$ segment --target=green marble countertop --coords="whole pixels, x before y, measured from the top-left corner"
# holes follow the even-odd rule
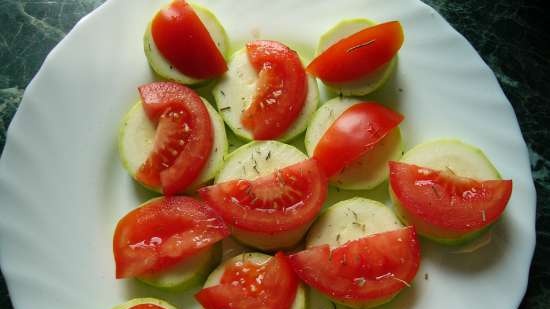
[[[550,259],[550,126],[550,55],[548,26],[542,1],[484,0],[422,0],[438,11],[461,33],[467,38],[495,73],[506,95],[512,104],[529,149],[532,170],[537,192],[537,245],[531,269],[528,290],[520,308],[550,309],[550,263],[546,262]],[[48,53],[64,36],[80,18],[101,4],[104,0],[1,0],[0,5],[0,154],[4,146],[6,130],[18,106],[25,88],[39,68]],[[11,309],[10,299],[2,276],[0,274],[0,308]]]

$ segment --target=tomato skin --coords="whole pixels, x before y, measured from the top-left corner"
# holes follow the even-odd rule
[[[307,66],[306,71],[326,82],[333,83],[340,83],[353,81],[361,78],[373,72],[391,60],[402,46],[404,39],[403,29],[398,21],[394,21],[384,23],[367,28],[341,40],[330,47],[317,57]]]
[[[138,304],[140,305],[133,306],[130,308],[128,309],[165,309],[162,307],[158,306],[154,304]]]
[[[260,267],[252,265],[249,265],[245,262],[240,265],[232,265],[225,270],[219,285],[214,286],[203,289],[194,296],[205,309],[218,309],[222,308],[233,309],[290,309],[294,301],[299,282],[291,267],[287,257],[282,252],[278,252],[270,261]],[[242,272],[243,268],[248,268],[249,272]]]
[[[353,105],[341,114],[327,130],[318,143],[314,151],[313,157],[317,159],[319,163],[328,177],[335,175],[352,162],[359,158],[370,150],[403,120],[403,116],[381,105],[374,102],[364,102]]]
[[[200,97],[191,89],[182,85],[171,82],[156,82],[139,87],[144,109],[151,121],[157,124],[154,149],[138,171],[136,177],[139,181],[150,187],[157,187],[161,186],[164,194],[170,196],[183,191],[198,177],[209,157],[213,146],[214,134],[209,114]]]
[[[161,117],[165,112],[166,110],[174,105],[178,105],[184,102],[196,102],[201,99],[192,89],[183,85],[173,82],[153,82],[138,87],[144,110],[149,119],[156,125]]]
[[[415,225],[420,234],[437,238],[457,238],[482,229],[494,223],[502,214],[511,196],[512,190],[512,180],[490,180],[480,181],[455,175],[450,172],[435,170],[410,164],[391,161],[390,165],[390,184],[392,193],[397,200],[396,208],[405,220],[411,224]]]
[[[113,249],[116,265],[116,278],[138,277],[138,276],[164,270],[184,260],[202,249],[210,246],[228,236],[230,232],[220,217],[210,208],[203,203],[192,198],[180,196],[154,199],[128,213],[118,222],[113,239]]]
[[[174,0],[169,7],[160,10],[153,20],[151,28],[153,40],[161,54],[177,69],[181,72],[193,78],[202,79],[209,79],[220,75],[227,71],[227,65],[224,58],[204,25],[191,6],[185,0]]]
[[[198,190],[200,196],[213,208],[218,211],[227,223],[235,227],[253,232],[270,233],[275,233],[297,229],[311,222],[319,212],[326,197],[328,186],[327,179],[315,159],[309,159],[293,165],[286,167],[271,174],[260,177],[254,180],[234,180],[202,188]]]
[[[304,106],[308,90],[306,74],[299,57],[297,53],[281,43],[274,41],[264,41],[248,42],[246,46],[249,61],[259,74],[258,86],[252,104],[246,109],[241,118],[241,122],[245,128],[251,130],[254,139],[259,140],[275,139],[283,134],[294,122],[299,116]]]
[[[420,261],[420,250],[414,227],[407,227],[400,229],[367,236],[347,243],[331,250],[327,244],[307,249],[290,256],[290,263],[300,279],[307,284],[334,299],[349,303],[359,303],[381,301],[392,297],[405,287],[412,282],[418,270]]]

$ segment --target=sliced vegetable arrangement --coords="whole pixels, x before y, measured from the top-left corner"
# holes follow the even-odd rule
[[[140,101],[132,107],[124,119],[119,136],[119,151],[124,165],[132,177],[142,186],[165,195],[148,201],[126,214],[117,224],[113,238],[116,278],[135,278],[154,287],[174,291],[182,291],[203,285],[194,298],[204,309],[276,309],[371,308],[390,301],[403,290],[413,285],[421,260],[419,235],[449,245],[466,242],[484,233],[501,217],[512,193],[512,180],[504,180],[480,150],[455,140],[440,140],[420,145],[404,154],[400,125],[407,117],[379,102],[343,95],[365,95],[381,87],[394,70],[398,52],[404,41],[403,29],[398,20],[377,24],[365,19],[344,20],[321,37],[316,57],[304,67],[302,56],[281,41],[253,40],[235,52],[227,64],[224,58],[230,44],[222,26],[210,11],[182,0],[175,0],[155,15],[144,33],[145,53],[151,67],[160,76],[171,81],[159,81],[139,86]],[[149,298],[142,298],[120,305],[115,309],[175,309],[169,303]],[[363,191],[387,187],[394,205],[390,207],[378,201],[359,197]],[[201,94],[210,89],[217,108],[186,86],[217,79],[209,88],[201,89]],[[318,107],[319,95],[316,78],[340,94]],[[227,248],[229,236],[241,244],[262,251],[244,253]],[[225,130],[226,124],[237,138],[251,142],[244,145]],[[348,200],[337,195],[341,188],[347,191]],[[326,203],[333,194],[339,202]],[[230,142],[234,151],[227,154]]]

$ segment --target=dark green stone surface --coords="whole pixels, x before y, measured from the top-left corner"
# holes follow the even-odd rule
[[[537,191],[537,246],[531,270],[528,290],[520,308],[546,309],[550,307],[550,184],[550,42],[548,17],[543,6],[543,1],[483,0],[423,0],[438,11],[461,33],[467,38],[495,73],[505,93],[513,106],[529,149],[532,169]],[[99,0],[0,0],[0,154],[4,146],[6,129],[17,108],[25,87],[37,71],[48,53],[74,25],[78,20],[103,2]],[[10,299],[2,277],[0,275],[0,308],[11,309]]]

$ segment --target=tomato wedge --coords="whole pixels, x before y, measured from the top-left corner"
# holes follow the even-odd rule
[[[254,139],[261,140],[275,139],[283,134],[293,123],[298,117],[304,105],[308,90],[306,74],[299,57],[297,53],[281,43],[273,41],[254,41],[246,45],[249,61],[259,74],[256,93],[250,107],[246,109],[241,118],[242,125],[251,131]]]
[[[162,307],[152,304],[138,304],[140,305],[133,306],[128,309],[166,309]]]
[[[443,238],[455,238],[481,229],[495,222],[502,214],[510,198],[512,191],[512,180],[490,180],[480,181],[455,175],[451,172],[435,170],[419,166],[391,161],[390,165],[390,184],[394,195],[398,201],[398,208],[409,223],[415,225],[420,234]]]
[[[203,23],[190,5],[185,0],[174,0],[169,6],[159,11],[152,21],[151,29],[154,42],[161,54],[172,65],[181,72],[188,76],[199,79],[209,79],[220,75],[227,71],[227,65],[224,58]]]
[[[403,288],[411,283],[419,267],[420,257],[420,250],[414,227],[406,227],[401,229],[376,234],[348,242],[341,246],[331,250],[328,245],[322,245],[305,250],[290,256],[290,262],[295,272],[305,283],[337,300],[360,303],[374,301],[379,301],[391,298]]]
[[[293,304],[298,286],[298,279],[292,270],[286,256],[280,251],[264,265],[257,265],[250,262],[238,262],[226,268],[219,285],[214,286],[203,289],[195,295],[196,298],[205,309],[218,309],[223,308],[232,309],[289,309]]]
[[[363,102],[352,106],[342,113],[327,130],[318,143],[314,151],[313,157],[317,159],[327,176],[330,177],[338,173],[345,167],[362,156],[370,150],[403,120],[403,116],[383,106],[373,102]]]
[[[154,199],[128,213],[118,222],[113,239],[113,248],[116,265],[116,278],[122,278],[135,277],[164,270],[182,261],[202,249],[211,246],[229,235],[229,231],[223,221],[215,212],[200,201],[187,197],[180,196]]]
[[[309,159],[282,169],[268,175],[260,177],[254,180],[234,180],[199,189],[200,196],[224,218],[228,224],[250,231],[268,233],[274,233],[289,230],[300,227],[311,222],[319,212],[327,193],[327,180],[314,159]]]
[[[317,57],[307,66],[306,71],[326,82],[333,83],[339,83],[353,81],[361,78],[373,72],[391,60],[402,46],[404,39],[403,29],[398,21],[392,21],[367,28],[341,40],[331,46]]]
[[[146,161],[137,172],[136,177],[142,183],[153,188],[162,187],[163,193],[168,196],[173,195],[186,189],[198,176],[209,158],[213,145],[213,131],[210,116],[200,97],[191,89],[179,84],[170,82],[156,82],[139,87],[144,109],[151,121],[157,124],[154,148]]]

